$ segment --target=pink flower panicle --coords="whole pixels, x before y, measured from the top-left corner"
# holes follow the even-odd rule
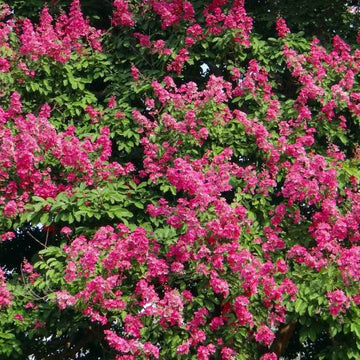
[[[54,25],[53,19],[46,7],[42,10],[40,18],[40,25],[34,26],[28,18],[24,20],[22,26],[22,31],[19,37],[21,42],[20,52],[23,54],[31,55],[34,60],[44,56],[48,56],[57,61],[64,63],[69,60],[72,50],[75,49],[79,52],[83,50],[84,46],[80,43],[82,39],[86,39],[91,47],[97,51],[101,51],[100,36],[100,32],[89,25],[88,21],[84,19],[80,7],[80,0],[73,0],[70,6],[70,10],[69,15],[62,14]]]
[[[134,21],[132,17],[132,13],[130,12],[129,7],[128,1],[122,0],[114,0],[113,5],[115,8],[114,12],[112,16],[112,24],[115,26],[122,26],[131,27],[135,25]]]
[[[273,352],[269,353],[267,353],[263,355],[260,359],[261,360],[277,360],[278,358],[278,356]]]
[[[342,313],[346,312],[346,309],[349,308],[350,304],[349,300],[345,294],[342,290],[335,290],[327,293],[327,297],[329,302],[329,309],[330,313],[332,316],[336,316],[340,313]]]
[[[279,17],[276,21],[276,30],[279,36],[284,39],[290,32],[290,30],[287,26],[286,22],[283,18]]]
[[[269,327],[265,325],[261,325],[260,327],[255,334],[255,339],[256,341],[261,343],[266,346],[268,346],[272,343],[275,338],[275,335]]]
[[[0,308],[9,306],[11,304],[12,296],[12,295],[8,289],[7,290],[6,284],[4,271],[0,268]]]

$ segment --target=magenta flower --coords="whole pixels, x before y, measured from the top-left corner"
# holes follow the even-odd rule
[[[256,341],[261,343],[266,346],[268,346],[272,343],[275,338],[275,335],[271,329],[266,325],[261,325],[260,327],[255,334],[255,339]]]
[[[282,19],[281,17],[276,20],[276,30],[278,34],[281,38],[285,38],[288,33],[290,33],[290,29],[287,27],[286,22],[283,18]]]

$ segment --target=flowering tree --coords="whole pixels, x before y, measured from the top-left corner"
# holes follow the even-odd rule
[[[37,22],[15,17],[7,4],[2,7],[0,29],[0,134],[0,228],[1,232],[0,309],[0,355],[5,359],[247,359],[271,360],[301,352],[310,358],[357,359],[360,353],[360,234],[359,151],[360,117],[360,52],[335,35],[330,46],[323,46],[316,37],[310,42],[299,34],[292,34],[281,16],[274,25],[278,37],[264,39],[255,32],[242,0],[185,1],[181,0],[113,1],[110,28],[97,30],[84,18],[79,0],[73,0],[68,10],[53,16],[45,6]]]

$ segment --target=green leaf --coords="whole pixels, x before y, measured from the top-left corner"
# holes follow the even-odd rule
[[[115,214],[115,216],[120,219],[127,218],[129,218],[133,216],[133,214],[129,211],[124,208],[120,207],[114,207],[110,210]]]

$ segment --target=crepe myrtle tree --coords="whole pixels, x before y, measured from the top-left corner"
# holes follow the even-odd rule
[[[291,33],[281,13],[273,25],[277,37],[265,38],[253,31],[253,22],[242,0],[185,1],[181,0],[112,1],[111,15],[99,22],[110,27],[96,29],[83,14],[81,2],[74,0],[57,15],[49,11],[57,2],[45,6],[36,21],[17,16],[16,3],[2,5],[0,28],[0,234],[0,359],[124,359],[294,359],[358,359],[360,355],[360,199],[359,184],[360,142],[360,50],[346,43],[336,34],[330,44],[322,44],[315,36],[310,42],[300,33]]]

